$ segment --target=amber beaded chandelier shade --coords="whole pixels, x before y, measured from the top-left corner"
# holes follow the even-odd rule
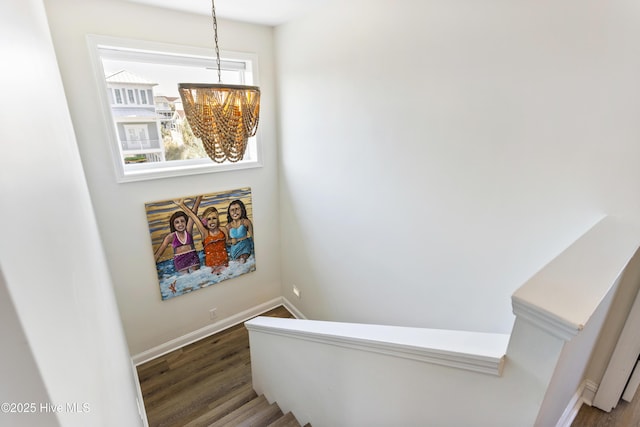
[[[207,84],[181,83],[178,87],[187,121],[196,137],[200,138],[209,157],[216,163],[222,163],[226,161],[237,162],[243,159],[249,138],[255,135],[259,120],[260,98],[260,89],[255,86],[227,85],[221,83],[220,55],[218,46],[217,25],[214,2],[212,1],[212,13],[218,75],[219,84]]]
[[[215,84],[193,84],[183,83],[179,85],[179,90],[183,103],[185,114],[195,136],[201,139],[208,156],[215,162],[220,163],[227,161],[236,162],[243,159],[249,138],[255,135],[259,120],[260,92],[259,87]]]

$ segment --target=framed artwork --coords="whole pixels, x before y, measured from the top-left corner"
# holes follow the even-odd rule
[[[178,199],[145,203],[145,207],[162,300],[192,292],[253,271],[256,267],[254,246],[253,211],[250,187],[202,195],[182,197]]]

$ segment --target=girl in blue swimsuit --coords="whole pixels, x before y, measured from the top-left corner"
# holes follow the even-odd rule
[[[229,256],[230,260],[238,260],[241,264],[245,262],[253,252],[253,227],[252,222],[248,219],[244,203],[240,200],[235,200],[230,203],[227,212],[227,223],[226,227],[228,239],[229,251]]]

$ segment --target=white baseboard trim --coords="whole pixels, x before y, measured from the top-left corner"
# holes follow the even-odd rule
[[[582,395],[583,402],[589,405],[589,406],[593,406],[593,402],[596,393],[598,389],[599,385],[593,381],[589,380],[585,380],[585,388]]]
[[[286,298],[282,297],[284,307],[288,310],[298,319],[307,319],[305,315],[294,305]]]
[[[136,367],[132,361],[132,365],[131,366],[135,380],[137,393],[137,397],[136,401],[139,413],[144,427],[149,427],[148,420],[146,412],[146,409],[144,405],[144,400],[139,378]]]
[[[155,347],[132,356],[132,363],[137,366],[182,347],[246,321],[279,306],[283,305],[295,315],[298,314],[292,310],[300,312],[281,296],[269,301],[239,313],[235,315],[216,322]]]
[[[597,384],[590,380],[584,380],[570,401],[562,415],[558,421],[555,427],[570,427],[578,413],[582,405],[585,403],[591,406],[598,386]]]

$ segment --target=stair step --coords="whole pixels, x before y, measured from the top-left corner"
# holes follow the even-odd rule
[[[208,406],[210,409],[183,426],[185,427],[194,427],[207,426],[219,420],[257,397],[257,396],[250,383],[244,385],[218,401],[211,402]]]
[[[220,427],[233,425],[237,427],[260,426],[266,426],[271,422],[282,416],[282,412],[279,407],[275,404],[270,405],[264,395],[255,398],[241,406],[209,426],[210,427]]]
[[[272,423],[267,426],[269,427],[300,427],[299,423],[295,417],[291,412],[288,412],[288,413],[278,419]]]
[[[262,409],[257,413],[237,425],[239,427],[248,427],[267,426],[274,421],[283,416],[283,414],[279,407],[275,402]]]

